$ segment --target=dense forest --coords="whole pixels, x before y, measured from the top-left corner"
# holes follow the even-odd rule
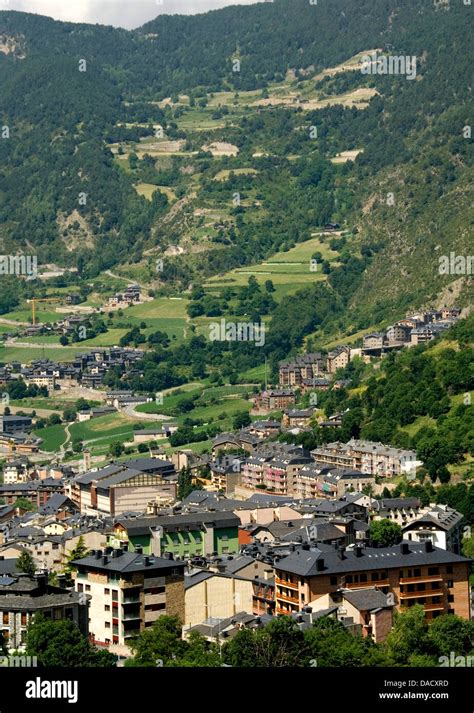
[[[465,130],[472,111],[472,94],[469,90],[471,58],[463,38],[468,8],[460,4],[428,5],[422,0],[383,0],[375,5],[367,0],[322,0],[315,6],[301,0],[279,0],[273,3],[228,8],[198,16],[162,16],[133,32],[114,28],[57,22],[43,17],[8,11],[0,13],[0,37],[12,39],[9,51],[0,52],[0,122],[9,132],[0,142],[0,241],[5,252],[34,246],[41,260],[77,266],[83,276],[92,276],[118,263],[141,260],[145,250],[179,242],[184,223],[192,218],[191,206],[230,206],[236,191],[242,200],[211,244],[196,257],[186,253],[166,262],[162,282],[183,289],[200,277],[254,262],[309,238],[310,231],[333,219],[358,232],[350,247],[355,258],[363,252],[363,263],[346,265],[331,281],[362,322],[372,307],[377,318],[437,296],[453,278],[444,281],[435,273],[437,247],[461,251],[467,247],[472,221],[472,140]],[[336,104],[312,110],[275,106],[232,114],[226,121],[227,105],[218,105],[213,113],[226,124],[209,132],[208,139],[232,142],[240,155],[215,160],[201,148],[201,135],[180,123],[196,107],[204,109],[217,92],[265,91],[292,73],[297,92],[325,69],[375,47],[418,58],[416,82],[389,75],[362,77],[359,72],[325,77],[312,83],[328,97],[366,84],[375,91],[366,108]],[[144,138],[153,138],[156,125],[162,126],[168,138],[186,141],[185,151],[164,168],[148,156],[130,154],[126,172],[120,168],[110,147],[114,143],[139,147]],[[174,186],[181,210],[169,205],[164,192],[156,191],[149,202],[133,188],[140,179],[153,185]],[[252,165],[259,175],[214,180],[219,169]],[[362,147],[356,161],[337,166],[328,160],[335,152]],[[307,131],[317,126],[317,142]],[[180,103],[179,93],[187,93],[187,104]],[[393,193],[394,203],[388,205],[385,196]],[[240,72],[232,71],[237,58]],[[158,103],[171,96],[170,104]]]

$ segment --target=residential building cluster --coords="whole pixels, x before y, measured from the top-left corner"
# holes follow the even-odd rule
[[[9,462],[9,470],[19,472],[22,481],[1,485],[0,498],[14,491],[32,499],[36,508],[31,513],[15,506],[13,498],[0,508],[0,628],[10,648],[22,648],[29,619],[37,610],[54,619],[73,619],[94,644],[124,655],[130,655],[130,639],[150,627],[163,614],[175,615],[182,621],[184,637],[197,630],[209,640],[222,640],[244,627],[261,626],[280,614],[294,617],[305,628],[321,617],[337,618],[352,632],[383,642],[393,624],[394,612],[421,603],[428,620],[448,612],[470,619],[469,560],[460,555],[463,516],[447,505],[422,505],[417,498],[374,498],[368,485],[375,489],[375,475],[348,465],[338,466],[315,459],[321,455],[294,445],[262,441],[257,437],[238,453],[217,449],[210,458],[179,450],[170,461],[165,456],[133,459],[80,473],[63,466],[36,467],[36,480],[25,480],[32,467],[25,458]],[[370,523],[381,519],[395,522],[402,528],[402,542],[389,547],[375,547],[370,534]],[[189,467],[195,479],[207,485],[178,501],[177,484],[181,467]],[[88,554],[74,560],[74,586],[66,586],[62,572],[80,542]],[[16,561],[23,551],[31,553],[37,569],[34,577],[20,573]],[[407,455],[386,448],[387,468],[391,473],[395,462],[401,469]],[[348,451],[365,463],[366,445],[353,441]],[[48,584],[46,576],[52,571],[58,575],[57,585]],[[377,460],[382,444],[375,444]],[[202,471],[207,468],[208,477],[202,481]]]
[[[362,354],[366,356],[378,356],[391,350],[409,346],[413,346],[430,341],[446,330],[453,326],[460,316],[461,312],[460,308],[452,307],[439,310],[428,310],[410,315],[390,326],[383,332],[373,332],[365,335],[363,339]]]

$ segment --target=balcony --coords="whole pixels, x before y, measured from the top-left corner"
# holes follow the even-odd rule
[[[299,597],[293,597],[281,594],[277,592],[276,595],[276,599],[280,599],[289,602],[296,604],[299,604]]]
[[[124,605],[131,604],[135,604],[140,603],[140,595],[138,594],[136,595],[128,596],[123,599],[123,603]]]
[[[138,620],[142,619],[141,618],[140,610],[133,612],[125,612],[122,618],[123,621]]]
[[[275,579],[275,584],[279,585],[292,589],[298,590],[298,584],[295,582],[290,582],[280,579],[277,576]]]
[[[424,605],[424,610],[426,611],[445,610],[445,606],[441,603],[437,603],[439,604],[428,604]]]
[[[343,586],[347,589],[358,589],[372,587],[389,587],[391,582],[387,579],[384,580],[380,580],[367,582],[349,583],[345,583]]]
[[[399,585],[416,583],[433,582],[443,582],[443,577],[439,575],[427,575],[425,576],[414,577],[406,578],[400,578],[399,583],[401,584]]]
[[[294,607],[292,608],[291,606],[289,610],[283,609],[277,605],[275,614],[285,615],[289,615],[290,613],[298,610],[299,609]]]
[[[443,596],[444,593],[442,589],[435,589],[431,590],[421,590],[413,592],[400,592],[399,595],[400,599],[421,598],[429,598],[433,596]]]

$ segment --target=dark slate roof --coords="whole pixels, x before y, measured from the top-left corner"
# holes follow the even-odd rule
[[[451,508],[447,508],[436,505],[428,512],[419,516],[408,524],[404,526],[403,530],[416,530],[425,523],[430,527],[434,526],[440,529],[449,530],[462,521],[463,515],[457,511]]]
[[[387,498],[377,501],[373,504],[374,510],[397,509],[416,508],[420,506],[420,502],[418,498],[414,497],[400,498]]]
[[[289,496],[281,495],[277,495],[261,493],[255,493],[246,501],[250,504],[257,503],[264,504],[270,506],[274,504],[279,504],[279,505],[292,502],[293,498]]]
[[[75,483],[87,485],[94,481],[111,476],[116,473],[121,471],[123,468],[123,466],[115,464],[110,465],[95,471],[90,471],[76,478]]]
[[[115,473],[106,478],[101,478],[97,485],[98,490],[101,489],[106,489],[118,484],[125,482],[141,474],[141,472],[137,470],[130,468],[123,468],[123,466],[119,472]]]
[[[213,576],[217,576],[215,572],[204,570],[193,570],[193,571],[185,573],[185,577],[184,582],[185,589],[188,589],[201,583],[201,582],[213,577]]]
[[[433,552],[426,552],[424,546],[407,541],[409,548],[409,554],[401,554],[401,545],[387,548],[364,548],[360,557],[356,556],[355,551],[345,550],[343,559],[334,548],[331,552],[324,552],[319,548],[314,548],[310,550],[297,550],[279,561],[276,565],[276,569],[286,571],[304,577],[333,574],[342,574],[348,572],[396,568],[439,564],[468,563],[469,560],[461,556],[439,548],[433,548]],[[317,571],[317,561],[320,557],[323,561],[323,570]]]
[[[148,556],[135,553],[122,551],[120,555],[115,557],[111,555],[107,555],[107,562],[104,563],[102,554],[99,558],[91,555],[73,562],[80,568],[84,567],[90,569],[131,574],[135,572],[151,572],[159,570],[168,570],[176,568],[184,570],[185,563],[169,559],[152,556]],[[146,564],[147,559],[149,564]]]
[[[77,506],[65,495],[58,493],[51,496],[44,505],[39,508],[38,513],[42,515],[48,515],[55,514],[61,507],[67,506],[72,509],[77,510]]]
[[[137,470],[141,472],[153,471],[154,470],[158,471],[168,469],[173,465],[170,461],[158,458],[135,458],[137,459],[128,460],[126,464],[129,468]]]
[[[345,590],[343,593],[343,598],[350,602],[354,607],[360,611],[369,611],[388,607],[387,606],[387,597],[383,592],[373,587],[369,587],[365,589],[349,590]]]
[[[310,534],[312,539],[319,542],[330,541],[346,538],[346,534],[330,522],[321,522],[309,520],[305,520],[308,524],[298,529],[292,533],[288,532],[282,539],[286,541],[292,541],[296,534],[301,535],[302,539],[301,541],[308,541],[308,534]],[[315,529],[315,535],[313,538],[313,526]],[[307,529],[311,527],[311,531]]]
[[[10,574],[15,574],[18,572],[16,564],[18,559],[14,558],[8,558],[6,559],[0,559],[0,576]]]
[[[163,527],[166,532],[173,531],[180,527],[187,527],[199,529],[204,525],[213,525],[227,527],[236,527],[240,525],[240,519],[231,512],[197,512],[195,513],[188,513],[166,516],[159,516],[128,519],[121,518],[117,520],[117,523],[124,527],[130,534],[135,535],[145,534],[149,533],[151,527]]]

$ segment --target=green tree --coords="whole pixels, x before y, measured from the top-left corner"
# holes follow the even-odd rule
[[[192,476],[190,468],[182,468],[178,476],[178,491],[177,493],[179,501],[185,499],[194,489],[192,481]]]
[[[161,661],[163,666],[167,666],[173,660],[173,656],[179,659],[184,655],[187,647],[186,642],[182,640],[181,636],[182,632],[182,625],[178,617],[173,616],[163,615],[156,620],[152,627],[141,632],[140,635],[130,642],[130,646],[134,654],[133,658],[127,660],[125,666],[150,666],[154,667],[159,666]]]
[[[77,567],[72,564],[75,560],[82,559],[88,555],[89,551],[86,546],[84,540],[83,536],[81,534],[76,545],[67,557],[67,561],[64,568],[64,572],[67,576],[70,581],[72,580],[72,573],[77,571]]]
[[[124,450],[124,445],[120,442],[116,441],[110,445],[109,451],[110,455],[115,456],[113,457],[118,457],[123,454]]]
[[[16,508],[20,508],[27,511],[33,511],[35,508],[32,502],[26,498],[24,497],[20,497],[15,500],[14,507]]]
[[[36,568],[36,564],[34,559],[28,550],[24,550],[19,556],[16,561],[16,566],[19,571],[30,575],[34,575]]]
[[[474,633],[474,622],[466,620],[458,616],[446,614],[435,618],[429,626],[429,637],[439,654],[449,656],[451,651],[458,655],[467,655],[471,653],[473,649]]]
[[[402,538],[402,529],[398,524],[387,519],[383,519],[381,520],[376,520],[372,521],[369,531],[369,536],[375,546],[382,547],[388,547],[399,543]]]
[[[248,412],[244,411],[238,413],[234,416],[233,423],[233,428],[237,430],[245,427],[251,424],[252,420]]]
[[[71,620],[47,620],[40,615],[36,615],[27,630],[26,646],[27,654],[31,656],[37,656],[39,665],[49,667],[53,666],[64,667],[110,667],[115,665],[116,657],[104,650],[98,651],[80,631],[76,625]]]
[[[426,621],[423,606],[418,604],[411,607],[403,613],[395,612],[395,620],[393,628],[387,637],[386,644],[388,659],[395,665],[408,665],[412,655],[430,655],[433,651],[434,647],[429,637],[428,625]]]
[[[462,541],[462,551],[465,557],[472,559],[474,559],[474,536],[472,535],[469,537],[464,537]]]

